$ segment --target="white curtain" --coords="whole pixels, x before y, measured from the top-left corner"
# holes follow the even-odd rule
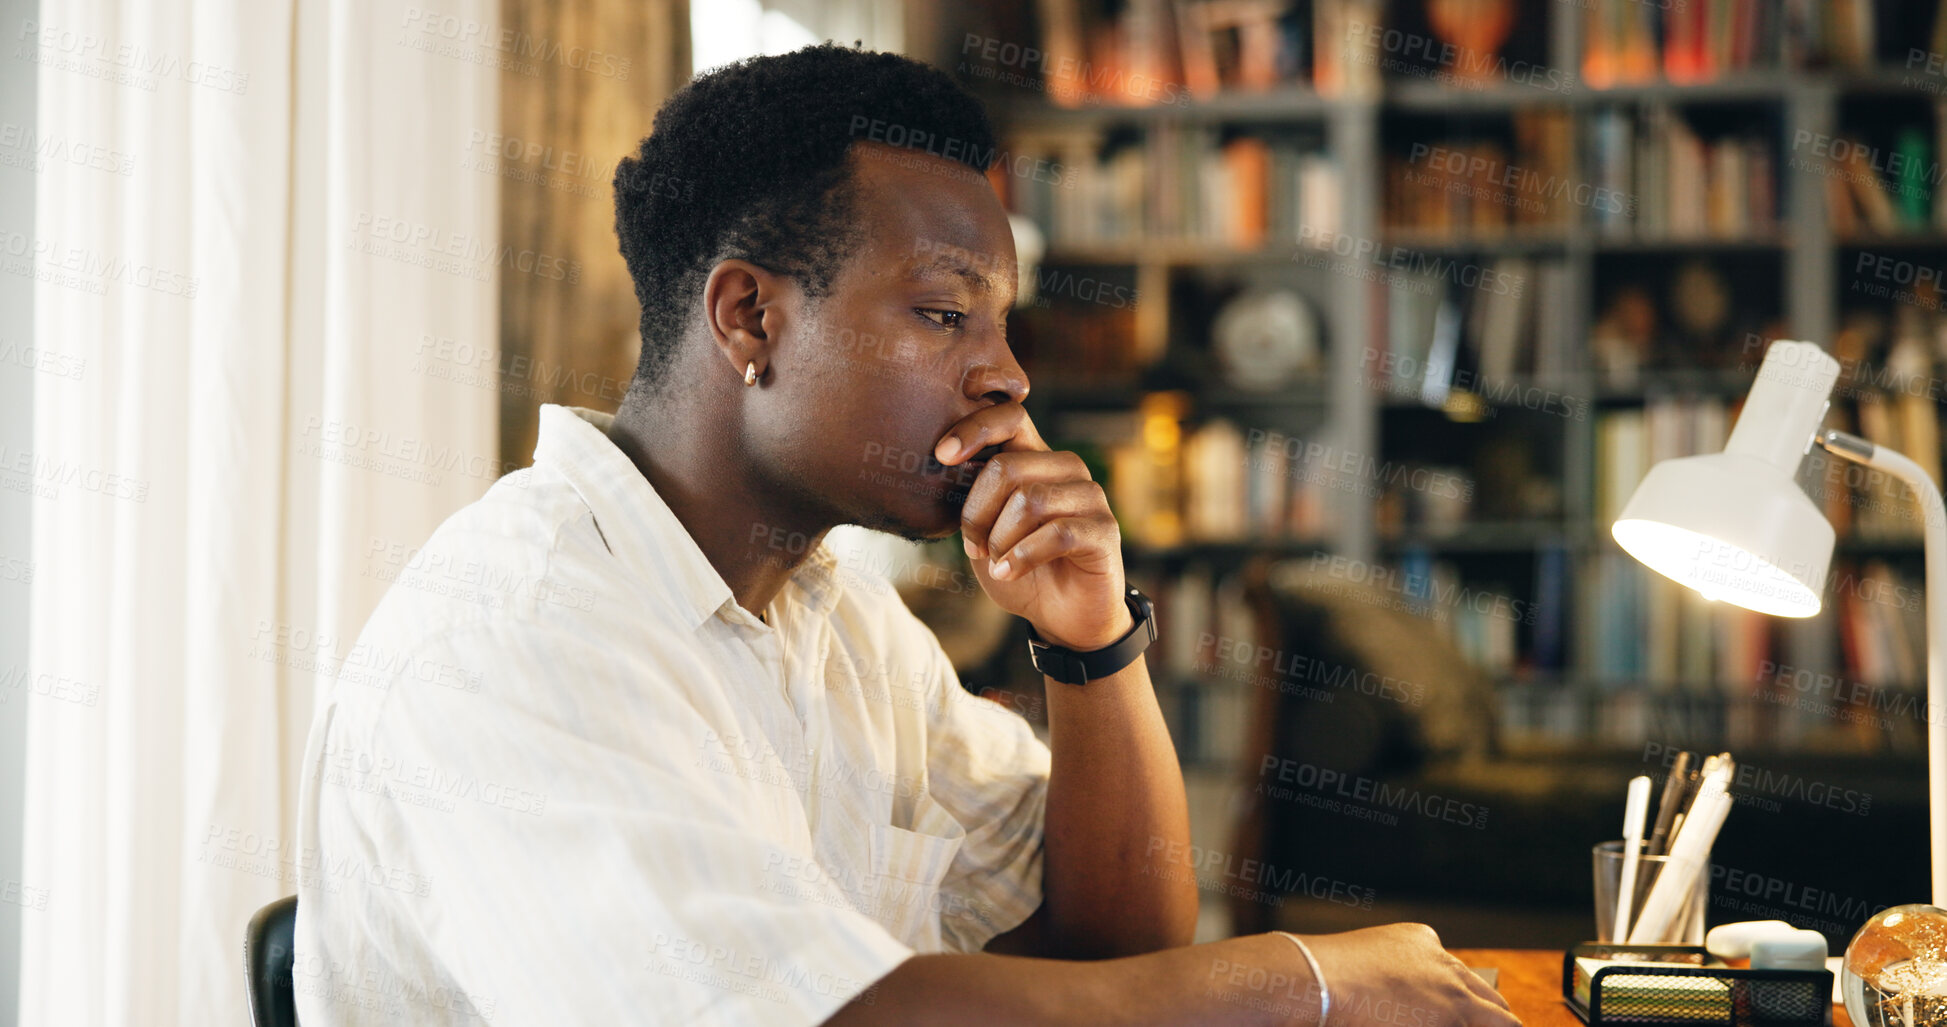
[[[258,906],[294,890],[309,861],[293,844],[296,769],[316,692],[351,649],[398,556],[496,477],[496,390],[449,357],[495,350],[497,276],[529,272],[534,259],[497,248],[496,178],[467,167],[468,142],[496,128],[497,78],[493,0],[439,0],[414,6],[382,0],[50,0],[20,42],[39,67],[39,130],[127,157],[127,169],[71,168],[40,176],[35,243],[37,346],[83,357],[85,374],[38,381],[31,460],[34,488],[24,882],[45,890],[45,908],[23,920],[20,1023],[33,1026],[244,1024],[243,925]]]

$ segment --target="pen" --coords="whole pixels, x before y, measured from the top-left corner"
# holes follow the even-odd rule
[[[1719,757],[1712,755],[1704,758],[1700,767],[1693,765],[1686,778],[1683,790],[1679,797],[1677,814],[1673,820],[1670,833],[1670,849],[1674,850],[1676,840],[1681,834],[1683,825],[1697,812],[1697,802],[1704,787],[1714,779]]]
[[[1668,851],[1674,851],[1676,839],[1681,836],[1683,826],[1689,817],[1695,810],[1695,803],[1706,780],[1702,772],[1692,767],[1677,798],[1677,812],[1672,821],[1669,836]]]
[[[1623,859],[1618,884],[1618,898],[1616,915],[1610,938],[1604,939],[1613,943],[1622,942],[1628,938],[1633,903],[1651,782],[1649,776],[1638,776],[1630,781],[1628,788],[1624,824]]]
[[[1653,886],[1629,938],[1629,944],[1654,944],[1663,942],[1679,912],[1694,887],[1732,804],[1732,800],[1719,781],[1714,778],[1701,786],[1690,814],[1671,844],[1668,861]]]
[[[1646,855],[1662,855],[1666,853],[1667,844],[1674,826],[1674,818],[1679,810],[1679,802],[1687,777],[1691,755],[1687,751],[1679,753],[1666,780],[1661,797],[1657,818],[1649,839]]]

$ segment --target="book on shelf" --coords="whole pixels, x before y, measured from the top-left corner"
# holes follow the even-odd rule
[[[1465,468],[1411,460],[1381,462],[1370,472],[1378,480],[1369,485],[1353,482],[1348,486],[1378,492],[1372,515],[1376,535],[1385,540],[1417,543],[1441,541],[1462,535],[1474,515],[1477,490],[1473,476]]]
[[[1601,415],[1596,426],[1596,449],[1595,504],[1599,527],[1613,523],[1635,488],[1648,471],[1644,413],[1640,410],[1621,410]]]
[[[1135,583],[1155,599],[1160,633],[1149,654],[1150,665],[1158,670],[1158,695],[1180,755],[1186,762],[1232,763],[1242,756],[1258,688],[1278,688],[1273,672],[1255,659],[1261,642],[1259,626],[1246,600],[1243,579],[1238,573],[1216,574],[1205,564],[1192,564],[1175,575],[1135,572]]]
[[[1728,407],[1722,399],[1713,397],[1651,396],[1640,409],[1623,409],[1603,413],[1596,424],[1596,510],[1601,526],[1612,523],[1651,466],[1663,460],[1721,451],[1728,436]]]
[[[1386,276],[1383,298],[1375,312],[1375,334],[1385,345],[1370,348],[1365,376],[1379,391],[1425,399],[1438,405],[1452,389],[1465,390],[1491,402],[1543,407],[1543,411],[1573,418],[1582,401],[1576,397],[1548,394],[1537,397],[1528,384],[1560,381],[1569,371],[1571,337],[1560,326],[1569,283],[1569,270],[1561,261],[1513,256],[1498,257],[1484,263],[1463,257],[1422,255],[1410,265]]]
[[[1226,418],[1211,418],[1191,432],[1183,443],[1185,530],[1189,542],[1235,542],[1276,539],[1320,539],[1330,534],[1334,527],[1331,478],[1306,458],[1320,447],[1329,452],[1333,447],[1317,439],[1302,439],[1258,428],[1247,432]]]
[[[1302,438],[1257,428],[1246,431],[1225,417],[1209,418],[1187,431],[1188,400],[1180,393],[1150,393],[1132,410],[1061,416],[1059,437],[1065,444],[1086,443],[1108,454],[1109,473],[1105,485],[1125,538],[1136,545],[1164,549],[1188,544],[1308,541],[1327,537],[1336,527],[1334,499],[1351,478],[1321,466],[1342,452],[1324,434]]]
[[[1603,107],[1590,116],[1591,177],[1606,202],[1587,205],[1597,226],[1613,234],[1655,239],[1693,237],[1740,238],[1777,228],[1780,216],[1775,142],[1760,134],[1729,134],[1707,139],[1699,134],[1680,110],[1658,102],[1638,108]]]
[[[1113,415],[1125,430],[1089,438],[1109,453],[1111,501],[1130,541],[1159,549],[1185,544],[1307,542],[1333,537],[1339,527],[1339,499],[1356,492],[1377,498],[1376,522],[1392,536],[1411,531],[1430,537],[1451,536],[1466,524],[1476,492],[1473,476],[1466,469],[1406,460],[1370,461],[1341,447],[1328,430],[1302,437],[1259,428],[1244,429],[1225,417],[1212,418],[1172,439],[1173,429],[1142,429],[1144,417],[1181,417],[1173,412],[1159,414]]]
[[[1137,321],[1134,310],[1055,297],[1043,305],[1017,310],[1010,315],[1010,342],[1031,375],[1037,390],[1062,386],[1125,385],[1135,380],[1145,362],[1135,343]]]
[[[1843,239],[1867,235],[1895,235],[1947,230],[1947,205],[1938,196],[1940,141],[1947,138],[1947,96],[1934,99],[1931,125],[1905,124],[1890,134],[1890,146],[1876,147],[1859,133],[1840,133],[1792,159],[1794,167],[1823,177],[1829,221],[1836,235]]]
[[[1845,678],[1870,687],[1910,687],[1925,680],[1925,599],[1920,578],[1900,573],[1887,560],[1872,560],[1861,562],[1841,561],[1833,568],[1827,599],[1835,608]]]
[[[1310,49],[1311,27],[1306,18],[1288,10],[1284,0],[1248,0],[1242,3],[1218,3],[1178,0],[1173,4],[1185,83],[1192,95],[1208,99],[1228,89],[1268,89],[1286,80],[1309,81],[1313,57]]]
[[[1369,95],[1378,92],[1380,64],[1377,41],[1365,28],[1384,24],[1385,0],[1313,0],[1316,38],[1314,86],[1320,93],[1331,95]]]
[[[1038,0],[1035,5],[1044,67],[1056,69],[1056,73],[1044,73],[1043,90],[1051,102],[1063,106],[1079,106],[1089,99],[1090,93],[1086,81],[1067,71],[1081,67],[1085,54],[1081,0]]]
[[[1053,248],[1172,241],[1253,250],[1269,244],[1328,244],[1338,233],[1342,194],[1336,164],[1316,139],[1297,133],[1262,135],[1226,133],[1216,126],[1158,123],[1135,140],[1102,132],[1018,132],[1008,139],[1008,152],[1046,163],[1052,173],[1004,181],[1002,199],[1011,210],[1037,223]]]
[[[1903,217],[1886,187],[1858,149],[1848,149],[1848,158],[1826,177],[1826,196],[1832,225],[1841,236],[1857,234],[1863,225],[1878,233],[1891,233],[1901,229]]]
[[[1558,675],[1566,665],[1572,555],[1565,543],[1545,541],[1539,544],[1537,550],[1534,598],[1535,610],[1529,663],[1537,675]]]
[[[1040,60],[1026,62],[1029,70],[1042,76],[1041,90],[1057,105],[1072,107],[1103,103],[1132,106],[1178,103],[1183,90],[1180,64],[1175,59],[1175,38],[1169,15],[1169,0],[1135,0],[1121,5],[1117,16],[1105,17],[1099,5],[1081,0],[1037,0],[1036,5]]]
[[[1809,490],[1841,537],[1876,542],[1910,541],[1917,545],[1921,537],[1922,515],[1917,502],[1904,484],[1886,475],[1827,454],[1806,465],[1812,480]],[[1857,433],[1879,446],[1902,453],[1929,470],[1938,483],[1940,475],[1939,407],[1924,397],[1863,392],[1847,402],[1836,402],[1825,423],[1829,426]]]
[[[1578,194],[1573,171],[1573,116],[1565,109],[1543,108],[1518,111],[1511,116],[1512,149],[1498,140],[1473,138],[1414,143],[1404,152],[1387,155],[1384,207],[1388,229],[1437,238],[1492,238],[1515,230],[1532,231],[1573,225]]]
[[[1841,366],[1825,425],[1856,434],[1914,460],[1941,483],[1943,464],[1940,418],[1943,389],[1939,348],[1947,336],[1947,313],[1896,304],[1890,318],[1874,310],[1849,311],[1833,341],[1832,353]],[[1840,538],[1889,543],[1918,543],[1922,523],[1919,505],[1905,485],[1888,475],[1819,451],[1807,459],[1800,477],[1809,495],[1819,503]]]
[[[1902,35],[1912,24],[1912,12],[1889,0],[1687,0],[1681,3],[1654,4],[1631,0],[1589,0],[1584,5],[1582,79],[1595,89],[1660,80],[1676,83],[1695,83],[1754,70],[1791,70],[1819,64],[1863,69],[1891,47],[1902,47]]]
[[[1521,667],[1520,626],[1533,621],[1534,607],[1491,584],[1465,581],[1458,567],[1450,561],[1432,559],[1430,551],[1416,550],[1403,555],[1399,569],[1406,582],[1424,582],[1419,603],[1422,612],[1471,664],[1496,680],[1507,680]]]
[[[1069,107],[1102,104],[1145,106],[1209,99],[1227,92],[1310,86],[1329,95],[1366,92],[1376,88],[1379,64],[1373,43],[1359,27],[1383,24],[1384,0],[1130,0],[1109,5],[1080,0],[1036,0],[1041,58],[1034,66],[1043,78],[1041,89],[1056,104]]]
[[[1582,79],[1595,89],[1660,79],[1674,83],[1693,83],[1755,70],[1787,71],[1818,66],[1861,69],[1916,51],[1931,38],[1931,53],[1947,53],[1947,12],[1934,0],[1689,0],[1667,3],[1644,3],[1639,0],[1585,0]]]
[[[1653,690],[1718,686],[1728,694],[1749,688],[1772,654],[1770,629],[1762,615],[1726,604],[1709,602],[1694,591],[1653,572],[1624,553],[1604,551],[1594,556],[1578,590],[1577,611],[1582,678],[1607,689],[1648,687]]]

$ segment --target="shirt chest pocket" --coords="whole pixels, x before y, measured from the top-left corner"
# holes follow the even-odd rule
[[[880,823],[872,826],[870,864],[874,892],[868,912],[902,942],[922,952],[942,951],[940,916],[954,899],[939,894],[939,885],[948,872],[966,836],[962,825],[929,797],[921,799],[913,830]]]

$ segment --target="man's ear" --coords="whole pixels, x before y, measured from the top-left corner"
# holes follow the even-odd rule
[[[702,290],[702,306],[715,347],[740,380],[753,370],[757,378],[762,378],[768,368],[775,342],[784,325],[785,298],[795,290],[795,283],[789,278],[739,258],[718,263],[711,271]]]

